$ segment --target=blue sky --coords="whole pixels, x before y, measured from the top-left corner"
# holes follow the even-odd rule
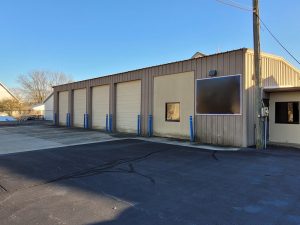
[[[252,16],[250,12],[244,11],[221,4],[214,0],[153,0],[149,1],[137,0],[6,0],[0,0],[0,81],[11,87],[17,87],[16,79],[19,74],[23,74],[36,69],[59,71],[72,75],[74,80],[80,80],[123,71],[185,59],[191,57],[197,50],[206,54],[246,47],[252,47]],[[261,0],[261,17],[276,35],[296,57],[300,59],[300,33],[299,18],[300,0]],[[262,50],[283,56],[295,65],[296,64],[273,40],[263,28],[261,34],[261,40]],[[251,8],[252,0],[234,0]]]

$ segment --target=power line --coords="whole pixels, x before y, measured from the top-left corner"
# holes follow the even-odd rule
[[[229,0],[230,2],[222,0],[216,0],[217,2],[233,7],[246,11],[248,11],[252,12],[254,10],[246,6],[240,4],[231,0]]]
[[[260,17],[258,17],[260,21],[263,26],[268,32],[275,41],[285,50],[287,54],[291,57],[300,65],[300,61],[287,49],[273,33],[268,26],[264,23]],[[241,10],[253,12],[253,9],[251,9],[248,7],[240,4],[234,1],[230,0],[227,1],[223,0],[214,0],[216,1],[223,4],[236,8],[237,8]]]
[[[262,20],[259,16],[260,23],[261,22],[264,27],[269,33],[273,38],[287,53],[300,65],[300,61],[284,46],[279,40],[271,31],[268,27]]]

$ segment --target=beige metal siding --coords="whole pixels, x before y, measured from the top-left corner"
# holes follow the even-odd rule
[[[262,64],[262,85],[264,88],[283,87],[291,86],[296,87],[300,87],[300,72],[295,68],[287,62],[280,57],[268,54],[262,54],[261,60]],[[246,76],[245,83],[245,90],[247,98],[247,145],[255,145],[255,99],[254,66],[254,55],[252,50],[247,50],[245,54],[246,58],[245,63],[245,72]]]
[[[74,90],[74,103],[73,118],[74,116],[73,122],[73,126],[76,127],[84,127],[84,115],[86,112],[86,89],[77,89],[79,90]]]
[[[186,72],[184,73],[174,74],[170,75],[155,77],[154,80],[154,95],[153,118],[153,125],[154,135],[159,136],[173,137],[184,138],[189,138],[189,117],[194,115],[194,85],[195,81],[194,76],[194,72]],[[166,106],[168,102],[180,102],[180,122],[165,121]]]
[[[94,128],[101,129],[105,129],[106,125],[106,114],[109,114],[109,85],[104,85],[102,86],[93,87],[92,90],[92,127]]]
[[[141,80],[121,83],[117,83],[116,98],[116,126],[118,131],[122,132],[135,133],[137,130],[137,117],[140,113],[141,109],[141,81]]]
[[[219,145],[238,146],[245,146],[243,137],[244,133],[243,124],[244,109],[242,109],[242,115],[196,115],[196,125],[195,123],[197,139],[203,143]],[[218,76],[225,76],[230,75],[241,74],[243,79],[243,61],[244,55],[242,50],[240,51],[236,51],[203,58],[197,59],[196,70],[196,79],[207,78],[210,70],[218,70]],[[242,101],[243,103],[243,96]]]
[[[68,91],[63,91],[65,92],[59,92],[59,96],[58,101],[59,99],[59,124],[62,125],[66,125],[66,116],[68,112],[68,103],[69,105],[68,97],[68,93],[69,95]]]
[[[300,124],[281,124],[275,123],[275,102],[287,102],[291,101],[298,102],[300,101],[300,92],[279,92],[275,93],[271,93],[270,96],[270,109],[269,126],[270,130],[269,137],[270,142],[280,143],[293,144],[300,144]]]

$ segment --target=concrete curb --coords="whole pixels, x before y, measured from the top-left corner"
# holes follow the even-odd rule
[[[186,142],[182,142],[169,140],[165,140],[153,138],[148,138],[139,137],[135,138],[131,138],[129,139],[134,139],[146,141],[157,143],[167,144],[179,146],[195,148],[208,150],[215,151],[238,151],[242,150],[242,148],[226,147],[215,146],[209,145],[193,144]]]

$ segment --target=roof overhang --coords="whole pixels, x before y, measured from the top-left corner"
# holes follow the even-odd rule
[[[276,86],[272,87],[265,87],[264,86],[263,91],[268,93],[277,92],[287,92],[300,91],[300,87],[290,86]]]

